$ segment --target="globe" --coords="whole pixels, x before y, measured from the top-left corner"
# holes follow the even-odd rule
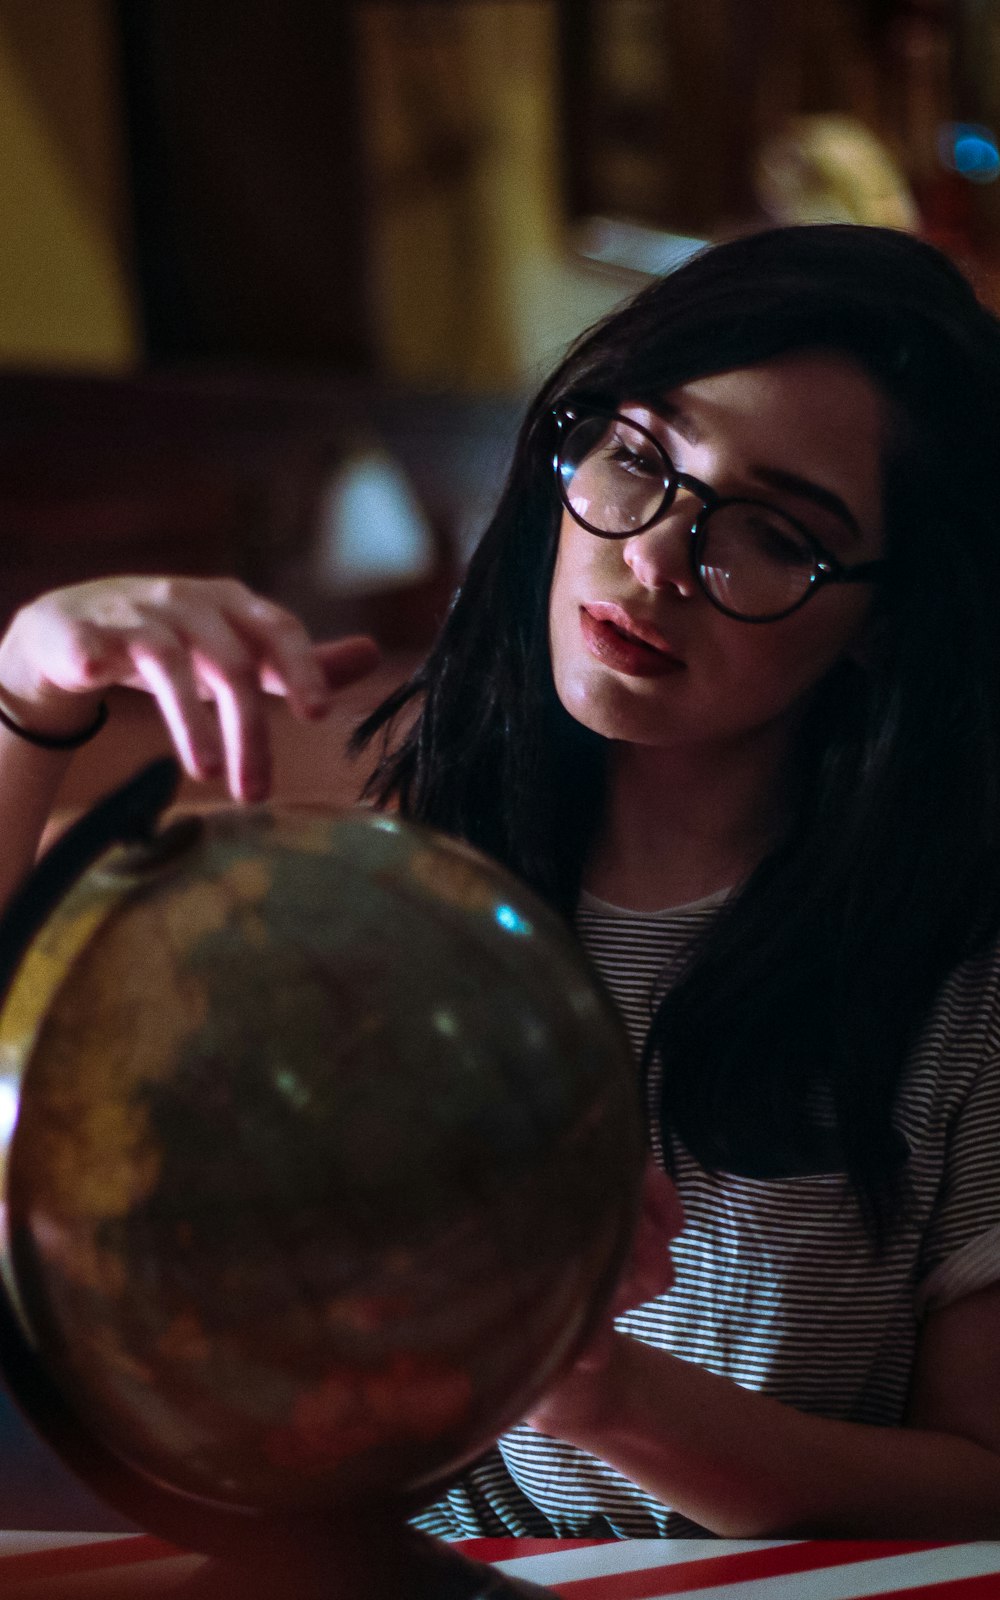
[[[5,1138],[2,1284],[25,1347],[69,1430],[133,1481],[186,1503],[277,1518],[317,1518],[363,1503],[423,1504],[519,1417],[576,1354],[606,1303],[629,1243],[642,1175],[642,1133],[635,1079],[618,1017],[562,920],[509,874],[466,846],[388,814],[236,808],[178,820],[143,843],[111,846],[51,905],[17,966],[0,1014],[0,1118]]]

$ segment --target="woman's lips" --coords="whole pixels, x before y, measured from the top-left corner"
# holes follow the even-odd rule
[[[581,628],[586,646],[596,658],[609,667],[630,676],[653,677],[668,675],[683,669],[685,664],[669,647],[656,630],[631,618],[623,609],[610,603],[601,602],[582,606],[580,610]]]

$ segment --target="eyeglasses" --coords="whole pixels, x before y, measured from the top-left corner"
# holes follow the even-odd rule
[[[877,581],[884,573],[886,561],[869,561],[848,567],[839,562],[795,519],[769,502],[745,497],[723,497],[696,478],[678,471],[659,441],[643,427],[618,413],[561,407],[552,412],[561,434],[553,462],[561,500],[578,525],[601,538],[622,539],[645,532],[666,516],[681,489],[693,494],[702,505],[690,529],[689,557],[692,575],[710,602],[729,617],[749,622],[772,622],[790,615],[827,584]]]

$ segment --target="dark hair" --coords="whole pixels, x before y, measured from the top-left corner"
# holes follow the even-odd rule
[[[842,660],[818,686],[800,738],[800,803],[790,831],[717,918],[652,1023],[649,1046],[665,1059],[661,1119],[707,1168],[765,1175],[830,1164],[815,1113],[818,1094],[833,1107],[837,1164],[848,1173],[875,1241],[903,1196],[902,1149],[891,1118],[906,1051],[948,972],[996,931],[1000,906],[1000,326],[950,260],[920,240],[889,230],[827,225],[771,230],[707,249],[579,338],[527,412],[503,496],[425,666],[358,729],[358,748],[383,730],[382,756],[366,792],[373,798],[469,840],[504,862],[571,916],[588,847],[603,816],[604,746],[563,711],[552,686],[546,609],[560,517],[552,474],[552,406],[573,400],[654,400],[680,383],[806,348],[836,352],[856,360],[887,398],[891,424],[885,464],[885,514],[890,578],[879,591],[880,650],[864,668]],[[419,707],[400,735],[397,714]]]

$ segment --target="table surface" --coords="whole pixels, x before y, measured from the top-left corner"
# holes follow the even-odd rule
[[[696,1594],[699,1600],[854,1600],[874,1596],[914,1597],[918,1600],[1000,1600],[1000,1543],[840,1541],[752,1541],[700,1540],[600,1542],[596,1541],[472,1540],[458,1546],[470,1555],[547,1588],[568,1600],[665,1600],[669,1596]],[[0,1595],[6,1600],[42,1600],[52,1580],[81,1599],[113,1600],[117,1586],[164,1596],[198,1567],[200,1561],[151,1536],[72,1533],[0,1533]]]

